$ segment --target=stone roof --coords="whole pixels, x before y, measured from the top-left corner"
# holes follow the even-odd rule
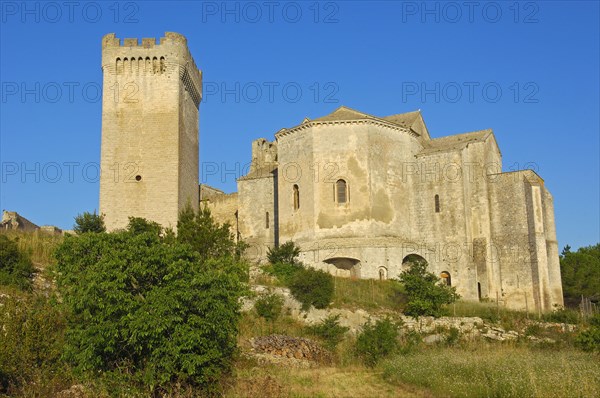
[[[386,120],[405,128],[411,128],[419,116],[421,115],[420,110],[399,114],[392,115],[383,117],[382,119]]]
[[[335,110],[331,113],[327,115],[323,116],[319,118],[313,119],[313,121],[337,121],[360,120],[370,119],[373,120],[378,120],[379,118],[352,109],[344,106],[341,106]]]
[[[423,150],[418,154],[421,155],[452,150],[457,150],[465,148],[469,143],[482,142],[486,141],[489,136],[493,134],[491,128],[483,130],[459,134],[437,138],[424,142],[425,146]]]
[[[373,116],[344,106],[341,106],[329,114],[312,120],[315,121],[338,121],[363,120],[386,121],[407,129],[410,129],[420,115],[420,110],[399,114],[382,117]],[[311,120],[305,118],[303,124]]]

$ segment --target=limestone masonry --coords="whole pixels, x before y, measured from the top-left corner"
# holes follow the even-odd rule
[[[105,35],[102,41],[103,98],[102,105],[102,131],[100,197],[100,210],[105,216],[106,227],[110,230],[127,226],[129,216],[143,217],[156,221],[165,226],[175,226],[179,211],[188,202],[196,209],[198,205],[199,156],[198,135],[198,109],[202,94],[202,76],[188,50],[186,38],[177,33],[167,32],[158,45],[154,38],[144,38],[140,44],[137,39],[125,39],[123,44],[112,34]]]
[[[228,222],[236,236],[251,245],[248,255],[255,260],[264,261],[267,249],[293,239],[302,248],[302,262],[339,276],[385,279],[397,277],[411,260],[422,259],[445,283],[453,285],[465,300],[489,299],[516,310],[547,311],[563,305],[563,301],[552,197],[540,176],[530,170],[502,173],[500,151],[491,129],[431,139],[420,111],[377,117],[342,106],[328,115],[277,131],[273,143],[263,138],[252,142],[252,161],[248,174],[238,179],[238,193],[229,194],[205,185],[198,187],[198,108],[201,98],[201,75],[188,50],[184,36],[168,32],[158,45],[154,39],[125,39],[123,44],[111,33],[103,38],[102,62],[104,81],[100,209],[110,230],[125,227],[128,216],[140,216],[174,228],[179,210],[188,202],[197,208],[199,201],[209,207],[218,222]]]

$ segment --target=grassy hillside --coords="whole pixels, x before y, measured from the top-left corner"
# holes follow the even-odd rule
[[[410,333],[401,334],[398,351],[372,368],[365,366],[355,354],[356,336],[348,333],[334,350],[332,363],[303,368],[260,363],[250,355],[249,340],[254,337],[276,334],[309,338],[320,341],[304,323],[283,312],[273,322],[262,318],[253,310],[243,314],[238,335],[238,349],[232,374],[221,381],[220,394],[225,397],[271,398],[306,397],[429,397],[437,396],[466,397],[494,396],[503,397],[600,397],[600,353],[583,352],[576,347],[574,340],[578,332],[566,332],[538,327],[529,323],[533,315],[506,310],[489,303],[469,303],[459,302],[446,308],[450,315],[480,317],[488,322],[511,330],[526,330],[526,335],[512,341],[489,341],[483,338],[476,339],[464,338],[451,330],[438,330],[443,340],[429,345],[423,343],[420,336]],[[57,396],[58,392],[80,384],[83,393],[77,397],[148,396],[147,392],[131,386],[121,385],[119,380],[81,379],[60,359],[66,327],[64,314],[57,308],[55,298],[35,291],[27,292],[0,286],[0,323],[4,334],[0,342],[0,396],[30,397]],[[333,308],[363,309],[371,313],[393,313],[403,306],[403,294],[396,284],[389,281],[356,280],[336,278]],[[53,251],[63,238],[39,233],[32,234],[10,233],[9,237],[18,242],[19,249],[29,254],[36,267],[44,270],[53,263]],[[589,327],[573,313],[560,313],[549,320],[569,319],[583,329]],[[201,396],[197,391],[183,390],[172,396],[177,397]],[[276,280],[264,276],[259,278],[260,283],[277,285]],[[540,338],[534,342],[529,336]]]

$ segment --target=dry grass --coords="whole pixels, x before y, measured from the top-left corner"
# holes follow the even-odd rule
[[[252,337],[263,336],[271,334],[280,334],[297,337],[304,337],[308,335],[303,323],[283,314],[273,322],[268,321],[256,315],[254,311],[250,311],[244,314],[243,312],[239,328],[238,340],[242,343],[246,340]]]
[[[600,359],[597,355],[585,353],[571,349],[554,350],[550,349],[533,349],[525,347],[501,345],[490,346],[482,345],[459,348],[429,348],[404,356],[398,356],[383,364],[384,378],[391,383],[407,384],[429,389],[436,395],[456,397],[479,397],[486,396],[509,397],[600,397]]]
[[[351,367],[341,368],[329,367],[305,369],[293,369],[271,366],[239,369],[235,382],[224,397],[231,398],[316,398],[320,397],[324,398],[405,397],[430,397],[426,390],[403,385],[392,385],[385,382],[377,372],[360,367]]]
[[[367,310],[387,309],[396,310],[401,306],[402,295],[397,295],[398,283],[388,280],[384,281],[360,279],[342,278],[335,278],[335,292],[332,307],[354,309],[361,308]]]
[[[32,232],[6,231],[2,231],[1,233],[13,240],[17,241],[19,249],[21,251],[29,254],[34,264],[39,268],[43,268],[53,263],[54,260],[53,253],[55,249],[63,240],[63,235],[54,235],[38,231]]]

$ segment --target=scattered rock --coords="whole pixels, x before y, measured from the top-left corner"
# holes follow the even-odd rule
[[[68,389],[60,392],[56,394],[56,398],[87,398],[88,396],[86,390],[84,386],[80,384],[77,384],[72,386]]]
[[[423,342],[426,344],[431,345],[429,344],[434,344],[442,342],[446,339],[445,338],[443,335],[439,334],[431,334],[433,335],[429,335],[423,338]]]

